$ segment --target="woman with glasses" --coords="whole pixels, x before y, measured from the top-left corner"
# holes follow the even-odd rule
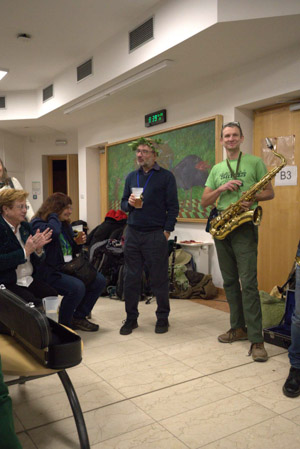
[[[42,280],[55,286],[59,294],[63,296],[59,313],[59,322],[74,329],[93,332],[98,331],[99,326],[85,318],[89,315],[105,286],[106,281],[103,275],[98,272],[94,281],[87,286],[80,280],[75,277],[65,274],[61,270],[62,266],[73,258],[80,251],[81,247],[86,241],[86,236],[83,232],[79,237],[75,238],[70,222],[70,218],[72,213],[72,201],[70,197],[63,193],[58,192],[49,196],[44,202],[37,212],[32,222],[33,229],[37,231],[38,229],[42,232],[48,228],[52,230],[52,240],[45,248],[46,257],[38,269],[37,276]]]
[[[19,190],[23,190],[23,188],[19,181],[14,177],[9,177],[7,171],[7,170],[4,165],[2,159],[0,159],[0,192],[4,189],[8,189],[10,188]],[[26,216],[26,220],[29,221],[31,220],[34,214],[34,212],[32,207],[27,197],[26,201],[27,209]]]
[[[42,306],[42,298],[49,296],[57,296],[56,290],[46,284],[42,281],[35,279],[35,271],[44,256],[43,247],[51,241],[52,232],[49,228],[45,228],[43,232],[37,229],[34,235],[30,224],[25,221],[27,209],[26,201],[28,193],[22,190],[9,189],[5,189],[0,192],[0,284],[4,284],[6,288],[19,296],[27,302],[33,302],[37,307]]]

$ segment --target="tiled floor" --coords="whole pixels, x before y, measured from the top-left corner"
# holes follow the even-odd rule
[[[139,327],[130,336],[120,336],[119,330],[124,314],[124,303],[106,298],[100,298],[92,316],[102,326],[98,333],[81,333],[85,345],[83,363],[68,371],[76,389],[85,417],[92,449],[281,449],[298,449],[300,445],[300,398],[288,399],[282,393],[282,386],[290,368],[286,350],[266,344],[271,359],[266,363],[256,363],[248,356],[249,342],[245,341],[229,345],[218,343],[216,336],[229,328],[229,313],[187,300],[171,300],[170,328],[168,334],[158,335],[154,333],[156,303],[140,303]],[[14,406],[16,428],[24,449],[52,449],[79,448],[78,438],[69,403],[57,376],[52,376],[10,388]]]

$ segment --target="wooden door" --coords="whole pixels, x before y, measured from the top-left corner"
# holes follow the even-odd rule
[[[68,155],[52,156],[48,156],[48,196],[56,191],[61,191],[71,197],[72,201],[73,210],[71,219],[74,221],[79,219],[79,199],[78,176],[78,154],[69,154]],[[58,171],[54,170],[54,165],[56,162],[59,166]],[[60,179],[54,179],[57,178],[62,178]]]
[[[272,181],[275,193],[275,197],[273,200],[261,203],[263,210],[263,218],[259,230],[258,278],[259,289],[269,292],[276,285],[283,285],[287,278],[292,267],[295,256],[300,235],[299,181],[297,186],[278,186],[274,187],[274,177]],[[291,112],[288,105],[255,111],[254,118],[254,149],[253,154],[261,157],[261,141],[266,137],[275,137],[295,135],[295,163],[298,168],[298,177],[300,173],[299,167],[300,161],[300,111]],[[269,172],[272,167],[268,167]]]

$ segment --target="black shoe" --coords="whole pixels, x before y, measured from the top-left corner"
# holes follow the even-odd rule
[[[120,330],[120,334],[123,335],[128,335],[132,333],[132,330],[137,328],[138,326],[137,319],[129,320],[131,319],[126,319],[126,320]]]
[[[168,330],[169,324],[168,319],[158,319],[156,323],[155,329],[155,333],[159,333],[160,334],[168,332]]]
[[[99,325],[93,323],[87,320],[86,318],[80,319],[73,318],[72,323],[72,329],[77,330],[79,330],[91,332],[95,332],[99,330]]]
[[[283,392],[286,396],[291,397],[296,397],[300,395],[300,369],[297,369],[291,366],[290,370],[289,375],[283,387]]]

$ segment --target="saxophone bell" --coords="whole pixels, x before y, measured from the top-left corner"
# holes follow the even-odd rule
[[[263,213],[263,210],[261,206],[257,206],[254,210],[253,213],[252,221],[255,226],[259,226],[261,222]]]

